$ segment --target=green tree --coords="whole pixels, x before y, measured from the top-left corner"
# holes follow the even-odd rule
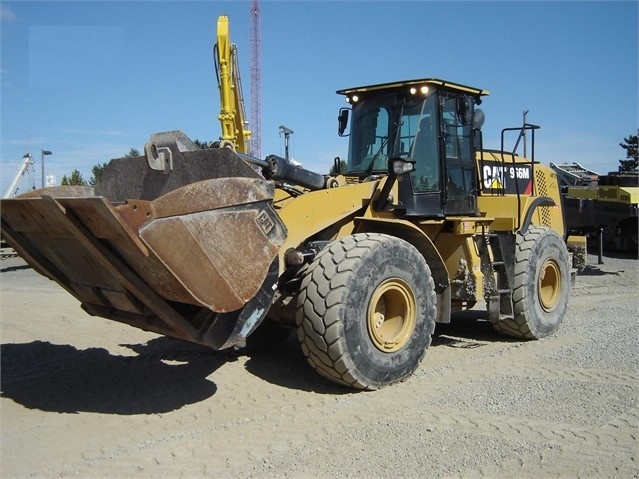
[[[337,171],[336,164],[334,163],[331,167],[329,171],[329,175],[332,176],[337,176],[338,174],[342,174],[346,173],[347,169],[347,164],[345,160],[340,160],[339,165],[339,171]]]
[[[624,139],[624,143],[619,144],[626,152],[626,160],[619,160],[620,165],[619,167],[619,171],[631,171],[637,169],[639,165],[638,150],[638,135],[630,135]]]
[[[87,182],[83,178],[82,174],[76,169],[71,172],[70,178],[64,175],[61,181],[61,186],[87,186]]]
[[[94,165],[92,169],[92,175],[89,180],[89,185],[93,187],[97,184],[105,169],[107,165],[106,161],[103,163]]]
[[[193,142],[201,149],[207,149],[211,147],[210,145],[214,142],[205,142],[198,140],[200,139],[195,139]]]
[[[135,148],[131,148],[129,151],[124,157],[135,157],[140,156],[140,151]]]

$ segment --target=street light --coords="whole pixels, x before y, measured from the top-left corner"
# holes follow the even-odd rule
[[[47,155],[52,155],[52,151],[46,150],[41,150],[41,162],[42,188],[46,187],[45,186],[45,165],[44,156]]]

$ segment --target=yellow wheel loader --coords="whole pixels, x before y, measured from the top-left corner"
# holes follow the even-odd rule
[[[143,156],[112,160],[95,188],[63,187],[41,189],[1,203],[2,236],[37,271],[55,281],[78,299],[86,312],[150,331],[220,349],[242,347],[255,331],[275,325],[296,329],[301,347],[311,367],[331,381],[354,388],[371,390],[406,379],[418,366],[430,344],[436,323],[449,323],[452,314],[485,301],[488,318],[498,332],[517,338],[536,339],[555,333],[565,315],[571,282],[571,258],[566,245],[557,173],[534,160],[534,124],[502,131],[502,149],[493,151],[482,148],[483,113],[476,107],[488,91],[437,79],[422,79],[339,90],[349,104],[338,114],[338,133],[350,136],[346,170],[335,176],[319,175],[273,155],[261,160],[228,148],[200,149],[180,131],[152,135]],[[518,143],[525,133],[532,137],[533,159],[522,158],[503,146],[512,133]]]

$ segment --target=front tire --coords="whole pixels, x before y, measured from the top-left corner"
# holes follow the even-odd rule
[[[562,321],[567,309],[570,286],[570,267],[568,250],[562,238],[551,228],[531,226],[526,233],[517,235],[514,271],[514,284],[512,289],[513,311],[513,318],[492,321],[495,330],[507,336],[526,339],[539,339],[555,333]]]
[[[360,389],[373,390],[406,379],[418,366],[431,342],[434,325],[436,300],[433,279],[424,258],[412,245],[398,238],[381,234],[366,233],[353,235],[335,242],[319,254],[303,277],[297,307],[298,338],[308,362],[318,373],[336,383]]]

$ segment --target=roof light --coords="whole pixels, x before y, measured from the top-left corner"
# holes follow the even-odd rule
[[[353,95],[351,98],[352,102],[356,102],[360,100],[359,99],[358,95]]]
[[[411,95],[415,95],[419,92],[420,94],[425,95],[429,92],[429,87],[425,85],[423,85],[419,87],[414,86],[410,87],[409,91]]]

